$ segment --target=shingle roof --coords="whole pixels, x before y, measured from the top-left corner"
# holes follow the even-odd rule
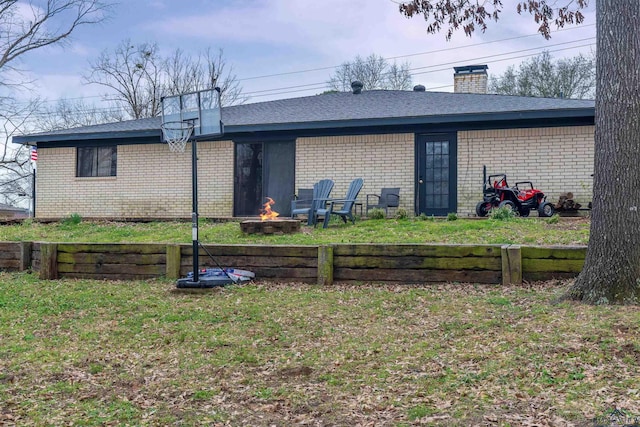
[[[375,125],[433,123],[525,118],[593,116],[595,104],[594,100],[582,100],[551,98],[541,98],[483,94],[467,94],[459,93],[371,90],[356,95],[349,92],[334,93],[225,107],[221,112],[226,133],[275,130],[320,129]],[[57,140],[100,138],[113,137],[160,136],[161,118],[148,118],[14,137],[14,141],[20,143],[52,141]]]
[[[374,90],[355,95],[350,93],[333,93],[309,97],[279,100],[261,103],[230,107],[225,112],[226,125],[254,125],[272,123],[290,123],[415,117],[463,115],[468,114],[545,110],[557,110],[594,107],[594,101],[507,96],[501,95],[471,94],[434,92],[394,91]]]

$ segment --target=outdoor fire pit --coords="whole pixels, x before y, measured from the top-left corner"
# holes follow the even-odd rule
[[[274,234],[288,234],[298,232],[300,231],[300,221],[292,219],[279,219],[277,218],[279,214],[271,209],[271,206],[275,203],[272,198],[267,197],[267,202],[265,203],[260,215],[261,219],[259,220],[246,220],[241,222],[240,224],[242,232],[248,234],[263,234],[267,235]]]
[[[289,219],[263,220],[255,219],[257,220],[246,220],[241,222],[240,225],[242,232],[248,234],[263,234],[267,235],[274,234],[286,234],[295,233],[300,231],[300,220]]]

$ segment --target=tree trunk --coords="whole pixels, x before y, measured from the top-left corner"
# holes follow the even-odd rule
[[[640,300],[640,91],[640,74],[637,67],[640,62],[640,33],[635,30],[640,19],[640,2],[636,0],[597,0],[596,5],[597,27],[597,68],[593,204],[589,244],[583,270],[566,297],[594,304],[638,304]]]

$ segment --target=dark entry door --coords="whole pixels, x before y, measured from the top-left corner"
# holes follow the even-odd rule
[[[457,212],[457,140],[455,132],[450,134],[421,134],[416,136],[417,152],[416,190],[417,198],[417,214],[423,213],[427,215],[445,216],[449,213]]]
[[[276,202],[271,208],[282,216],[289,216],[291,198],[294,193],[295,177],[295,141],[273,141],[275,142],[243,143],[235,143],[235,163],[234,216],[258,216],[268,196]]]

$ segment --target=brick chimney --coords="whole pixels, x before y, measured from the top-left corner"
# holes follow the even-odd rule
[[[454,67],[455,72],[454,75],[454,93],[472,93],[487,94],[488,76],[487,72],[488,66],[486,65],[471,65],[469,66]]]

